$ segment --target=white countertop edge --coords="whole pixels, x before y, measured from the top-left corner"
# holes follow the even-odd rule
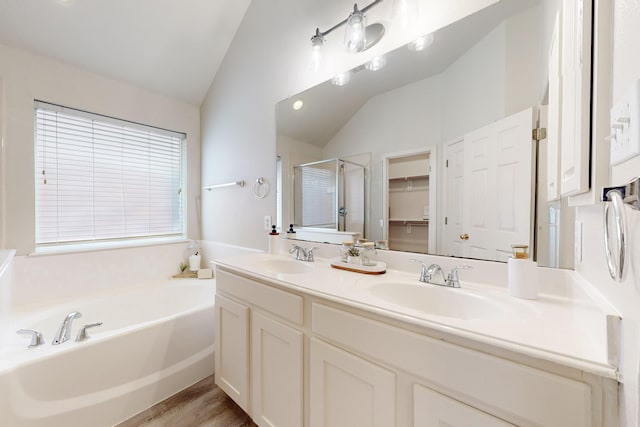
[[[538,359],[555,363],[610,379],[621,381],[617,368],[611,365],[583,359],[535,347],[501,338],[480,333],[428,319],[420,318],[407,314],[399,313],[395,311],[331,294],[318,291],[310,288],[262,274],[218,259],[215,264],[231,271],[237,271],[256,279],[268,282],[286,289],[317,297],[403,322],[454,336]]]

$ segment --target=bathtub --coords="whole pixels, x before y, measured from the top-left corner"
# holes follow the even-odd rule
[[[161,285],[141,287],[125,292],[56,305],[12,312],[0,329],[0,425],[10,427],[47,426],[113,426],[213,373],[214,367],[214,310],[215,280],[176,279]],[[59,345],[51,345],[55,332],[67,313],[73,311],[81,312],[83,316],[73,322],[71,340]],[[44,333],[45,345],[28,349],[29,339],[14,332],[21,328],[38,330]],[[82,325],[102,321],[102,326],[87,330],[90,338],[83,342],[74,342],[75,336]]]

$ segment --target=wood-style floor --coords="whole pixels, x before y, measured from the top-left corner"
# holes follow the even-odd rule
[[[116,427],[252,427],[256,426],[245,412],[239,407],[219,388],[214,384],[214,376],[212,375],[120,424]]]

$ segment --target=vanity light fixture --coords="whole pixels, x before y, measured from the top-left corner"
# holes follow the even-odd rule
[[[385,29],[383,25],[379,23],[375,23],[367,26],[366,21],[365,12],[384,0],[375,0],[371,3],[360,10],[355,3],[353,11],[347,18],[325,31],[320,31],[318,27],[315,33],[311,38],[311,43],[314,50],[319,50],[325,42],[325,36],[341,26],[346,24],[346,30],[344,39],[345,47],[352,52],[360,52],[368,49],[374,45],[383,37]]]

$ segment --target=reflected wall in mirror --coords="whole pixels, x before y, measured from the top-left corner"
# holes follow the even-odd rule
[[[421,51],[413,43],[387,53],[385,67],[374,72],[365,64],[350,71],[350,83],[340,86],[328,81],[278,103],[276,107],[278,170],[278,222],[280,226],[296,225],[294,209],[297,203],[294,187],[295,166],[330,159],[342,160],[365,166],[365,203],[363,237],[369,240],[388,240],[392,249],[408,251],[503,261],[510,255],[510,244],[529,244],[539,265],[567,268],[573,267],[573,210],[560,195],[550,196],[548,188],[559,167],[547,159],[560,157],[558,142],[551,146],[547,140],[532,141],[532,129],[546,124],[548,114],[553,114],[557,123],[551,123],[554,135],[561,132],[556,114],[563,109],[558,103],[557,83],[549,73],[551,47],[559,29],[553,24],[562,2],[558,0],[504,0],[429,35]],[[402,161],[414,159],[423,167],[417,171]],[[304,102],[301,109],[291,108],[298,99]]]

